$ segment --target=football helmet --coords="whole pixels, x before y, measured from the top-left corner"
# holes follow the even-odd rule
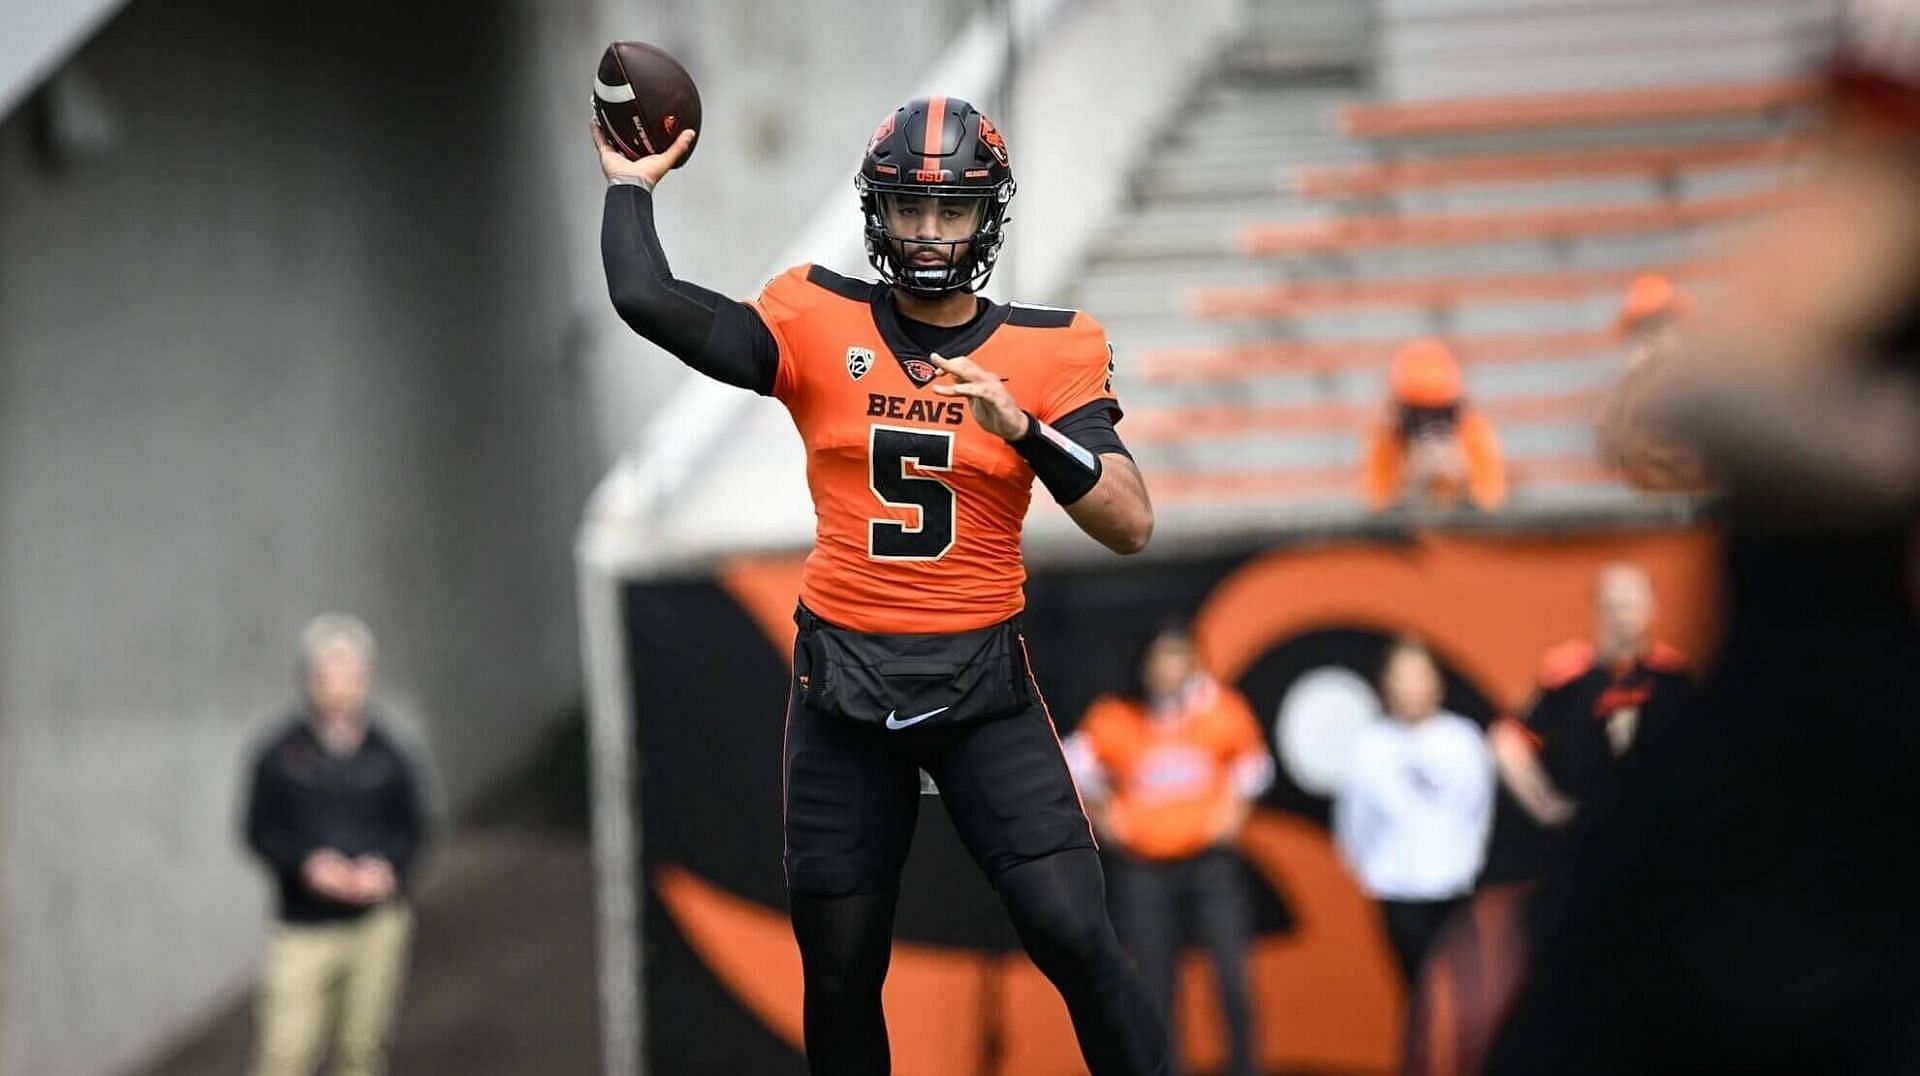
[[[1005,141],[990,120],[970,103],[957,97],[936,96],[911,100],[885,117],[870,139],[855,184],[860,197],[868,258],[883,281],[918,295],[940,295],[963,289],[978,290],[990,277],[1002,247],[1007,207],[1016,189]],[[895,197],[971,199],[979,205],[972,233],[967,238],[934,240],[894,233],[889,227],[888,200]],[[906,246],[946,248],[946,258],[938,263],[904,259]]]

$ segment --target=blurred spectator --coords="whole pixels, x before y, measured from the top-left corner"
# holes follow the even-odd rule
[[[1668,356],[1676,352],[1682,342],[1681,327],[1693,308],[1690,298],[1661,273],[1640,274],[1631,282],[1615,325],[1628,355],[1622,378],[1604,405],[1598,438],[1603,458],[1639,487],[1658,490],[1698,490],[1704,485],[1704,471],[1697,455],[1652,428],[1644,402]]]
[[[1647,722],[1622,779],[1632,783],[1608,810],[1590,813],[1574,849],[1541,884],[1532,968],[1486,1067],[1492,1075],[1658,1073],[1823,1076],[1920,1072],[1920,933],[1912,908],[1913,858],[1900,849],[1920,767],[1915,708],[1920,688],[1920,315],[1920,6],[1912,0],[1860,0],[1838,21],[1844,45],[1826,80],[1830,133],[1816,168],[1728,257],[1724,295],[1673,360],[1648,405],[1704,459],[1728,495],[1722,506],[1721,635],[1712,667],[1683,721]]]
[[[1464,500],[1481,509],[1494,509],[1506,501],[1505,469],[1497,434],[1487,416],[1463,402],[1461,372],[1452,351],[1436,339],[1417,339],[1403,346],[1394,356],[1389,377],[1391,397],[1386,415],[1369,434],[1364,473],[1365,491],[1371,506],[1382,510],[1401,503],[1449,506]]]
[[[300,636],[305,702],[256,760],[246,821],[246,841],[272,871],[279,891],[279,923],[270,941],[258,993],[256,1073],[262,1076],[314,1073],[333,1039],[334,1071],[345,1076],[374,1076],[385,1071],[385,1050],[403,987],[412,924],[404,896],[410,869],[423,840],[422,822],[412,765],[369,716],[367,703],[376,646],[365,624],[350,616],[326,615],[313,620]],[[327,1027],[337,1008],[337,1027]]]
[[[1381,691],[1387,715],[1356,736],[1345,778],[1336,792],[1333,813],[1335,842],[1364,889],[1380,904],[1387,934],[1409,985],[1416,982],[1420,966],[1436,935],[1471,891],[1483,860],[1492,818],[1494,769],[1481,730],[1466,717],[1441,709],[1444,681],[1424,644],[1405,637],[1392,644],[1381,673]]]
[[[1120,931],[1170,1028],[1181,938],[1190,932],[1211,952],[1231,1037],[1232,1074],[1250,1076],[1255,1072],[1246,961],[1252,934],[1251,910],[1241,868],[1231,848],[1257,796],[1271,784],[1274,768],[1246,699],[1200,670],[1185,626],[1167,626],[1152,638],[1139,664],[1137,692],[1129,697],[1098,699],[1067,742],[1067,755],[1096,827],[1125,857],[1112,871]]]
[[[1594,637],[1557,646],[1543,657],[1539,690],[1523,720],[1501,719],[1489,731],[1489,741],[1503,782],[1532,819],[1551,830],[1565,825],[1581,803],[1594,802],[1612,794],[1616,761],[1634,745],[1651,713],[1659,716],[1689,704],[1694,690],[1681,654],[1649,637],[1656,603],[1651,580],[1639,565],[1618,561],[1601,568],[1594,591]],[[1502,864],[1503,882],[1537,876],[1546,849],[1530,863]]]

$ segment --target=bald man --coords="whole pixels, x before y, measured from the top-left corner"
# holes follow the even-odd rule
[[[1501,781],[1534,822],[1550,833],[1565,828],[1582,804],[1612,794],[1617,760],[1626,755],[1640,736],[1648,713],[1685,705],[1693,689],[1682,655],[1650,637],[1656,601],[1651,580],[1642,567],[1622,560],[1602,567],[1594,589],[1594,636],[1589,640],[1576,640],[1551,648],[1543,658],[1536,694],[1523,718],[1497,721],[1489,733]],[[1519,881],[1536,877],[1559,842],[1551,838],[1515,840],[1516,848],[1499,848],[1489,866],[1489,881]]]

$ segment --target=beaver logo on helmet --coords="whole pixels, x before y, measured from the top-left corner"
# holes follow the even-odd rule
[[[875,148],[895,130],[896,115],[890,113],[880,123],[870,138],[866,152],[868,156],[872,156]]]
[[[979,137],[1002,167],[1010,166],[1010,159],[1004,139],[989,119],[982,114],[979,123]]]
[[[918,295],[937,295],[981,288],[991,275],[1003,243],[1007,206],[1016,190],[1005,141],[991,121],[970,103],[955,97],[938,96],[911,100],[883,119],[870,140],[855,183],[861,201],[868,258],[883,282]],[[964,238],[932,240],[894,233],[888,228],[889,212],[895,198],[964,199],[977,205],[972,233]],[[945,259],[907,259],[908,245],[920,250],[945,247]]]

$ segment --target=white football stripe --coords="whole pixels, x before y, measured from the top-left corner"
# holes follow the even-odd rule
[[[595,76],[594,87],[596,97],[605,102],[614,104],[632,102],[635,98],[636,94],[630,83],[617,86],[608,85]]]

